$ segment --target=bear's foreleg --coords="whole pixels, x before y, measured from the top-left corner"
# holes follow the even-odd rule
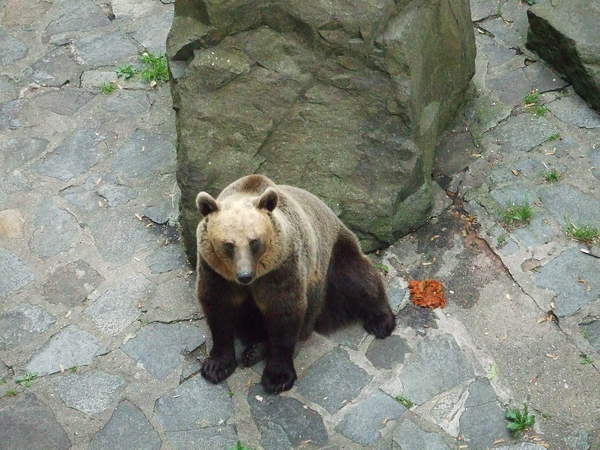
[[[224,380],[232,374],[237,364],[234,349],[234,331],[235,305],[234,298],[236,294],[230,284],[211,269],[207,264],[200,261],[198,268],[198,278],[197,295],[207,319],[213,341],[213,345],[208,358],[202,362],[201,373],[204,378],[213,383],[218,383]]]

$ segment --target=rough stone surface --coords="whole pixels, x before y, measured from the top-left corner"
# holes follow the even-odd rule
[[[39,352],[35,354],[27,365],[27,370],[41,376],[57,372],[63,369],[91,364],[95,357],[106,352],[105,349],[96,338],[87,332],[82,330],[75,325],[68,325],[50,339]]]
[[[3,30],[0,30],[0,65],[8,65],[25,57],[28,50],[25,44]]]
[[[42,154],[47,147],[48,143],[47,139],[33,138],[10,137],[0,142],[0,160],[4,169],[9,170],[13,170],[18,168]]]
[[[461,434],[468,443],[471,448],[489,448],[498,440],[509,440],[511,436],[506,427],[506,421],[504,418],[504,410],[497,401],[496,394],[492,388],[488,379],[478,379],[471,384],[469,388],[469,395],[465,404],[465,410],[461,416],[460,421],[460,428]]]
[[[128,400],[123,400],[119,405],[107,423],[95,436],[90,445],[90,450],[105,450],[112,449],[119,450],[140,449],[157,450],[161,448],[161,442],[158,434],[141,410]]]
[[[64,181],[67,181],[74,177],[83,173],[99,161],[101,157],[101,151],[98,147],[105,138],[97,130],[91,129],[78,129],[59,146],[47,154],[44,159],[34,165],[34,170],[37,174],[58,178]]]
[[[391,369],[394,365],[404,362],[405,354],[411,350],[407,345],[405,340],[398,336],[392,336],[383,340],[376,339],[372,342],[366,352],[366,356],[373,365],[378,368],[382,368]]]
[[[46,31],[49,35],[68,32],[79,31],[86,31],[93,28],[110,24],[110,21],[99,7],[89,0],[62,0],[55,3],[55,7],[51,14],[57,18],[52,20],[47,27]]]
[[[57,304],[61,303],[67,305],[73,306],[80,305],[87,297],[105,279],[96,270],[83,260],[78,260],[62,266],[57,267],[50,275],[42,289],[45,300],[51,303]]]
[[[143,328],[134,338],[126,342],[122,347],[123,351],[140,363],[155,379],[163,379],[184,361],[184,352],[190,352],[202,344],[206,338],[199,328],[191,324],[183,323],[166,324],[158,323],[152,323]]]
[[[404,389],[399,393],[416,404],[423,403],[433,396],[451,388],[467,380],[473,376],[473,370],[453,338],[450,336],[443,335],[435,337],[428,337],[421,341],[399,375]],[[426,373],[428,377],[422,377]]]
[[[32,65],[31,68],[26,70],[26,73],[34,82],[44,86],[59,87],[63,86],[68,83],[75,83],[79,81],[79,76],[81,73],[82,68],[75,60],[69,49],[61,46],[48,52]]]
[[[17,89],[15,84],[11,78],[5,75],[0,75],[0,104],[16,99],[18,95]]]
[[[394,443],[398,446],[400,450],[449,450],[450,448],[439,434],[428,432],[423,430],[416,425],[410,417],[405,417],[394,431],[393,438]]]
[[[175,17],[166,49],[174,67],[183,60],[188,68],[172,84],[174,104],[178,110],[179,156],[178,178],[182,192],[182,220],[187,253],[194,259],[194,233],[198,215],[193,201],[198,191],[205,190],[214,195],[237,177],[258,171],[279,182],[307,188],[327,202],[360,237],[368,250],[381,247],[420,223],[428,214],[432,199],[428,180],[437,133],[446,127],[457,108],[474,70],[474,41],[467,1],[425,1],[420,9],[390,2],[366,2],[330,9],[312,0],[297,4],[277,4],[280,11],[261,14],[249,0],[228,4],[213,4],[203,11],[191,2],[176,3]],[[210,34],[230,35],[201,50]],[[291,33],[290,20],[303,28],[300,34]],[[323,56],[332,50],[338,58]],[[274,8],[268,0],[265,11]],[[378,184],[370,182],[376,176]]]
[[[53,91],[43,95],[36,99],[37,105],[45,109],[61,115],[70,116],[74,114],[78,111],[92,99],[94,95],[86,90],[74,88],[65,88],[60,91]]]
[[[595,320],[588,323],[581,324],[581,327],[584,331],[584,336],[596,350],[600,351],[600,320]]]
[[[558,129],[544,117],[538,117],[528,114],[517,116],[512,116],[498,127],[491,131],[485,141],[499,145],[501,153],[520,152],[527,152],[547,141],[550,136],[558,132]]]
[[[556,306],[555,313],[560,317],[571,315],[583,306],[597,299],[600,294],[600,280],[597,275],[598,271],[598,266],[595,260],[580,252],[578,248],[571,248],[562,253],[539,269],[536,278],[537,286],[552,290],[555,294],[554,302]]]
[[[232,426],[221,426],[217,427],[208,427],[197,430],[168,432],[166,433],[167,439],[173,447],[179,450],[199,450],[228,449],[235,448],[238,441],[238,437]]]
[[[8,347],[15,346],[25,343],[35,336],[48,330],[52,324],[56,321],[54,317],[41,307],[29,304],[22,304],[11,310],[0,315],[0,350],[4,350]]]
[[[353,441],[365,445],[373,444],[380,439],[380,435],[379,431],[388,421],[397,419],[407,410],[395,400],[378,390],[374,394],[350,408],[340,423],[335,429]]]
[[[319,414],[295,399],[283,396],[274,396],[266,395],[260,386],[256,385],[248,391],[248,402],[262,433],[262,443],[265,449],[294,448],[305,442],[309,441],[315,445],[320,446],[326,444],[328,440],[328,434]]]
[[[109,32],[84,37],[74,43],[74,49],[77,56],[90,66],[98,66],[117,65],[125,62],[129,60],[137,54],[138,48],[134,43],[126,34],[118,32]]]
[[[111,335],[116,335],[121,332],[140,315],[139,303],[150,293],[150,281],[145,277],[141,275],[134,275],[122,281],[120,285],[110,288],[91,304],[85,311],[85,312],[104,333]]]
[[[539,196],[550,212],[559,221],[563,222],[564,224],[573,223],[579,226],[584,225],[593,225],[600,224],[600,201],[593,196],[582,192],[576,188],[570,185],[561,183],[555,186],[550,186],[544,187],[539,190]]]
[[[154,273],[162,273],[170,271],[180,267],[185,264],[186,261],[183,253],[178,245],[168,245],[160,248],[147,258],[146,260],[150,269]]]
[[[57,390],[60,397],[65,403],[68,406],[88,414],[93,414],[98,413],[116,404],[121,393],[125,386],[125,381],[122,377],[99,371],[90,371],[80,375],[67,375],[62,377],[58,384]]]
[[[577,92],[592,105],[595,109],[600,110],[600,74],[598,60],[600,52],[597,46],[598,41],[595,26],[600,19],[600,1],[575,0],[570,2],[553,2],[549,0],[538,1],[528,12],[528,17],[530,26],[527,39],[527,46],[536,52],[557,70],[567,77]],[[573,15],[574,10],[582,14]]]
[[[34,279],[33,275],[22,260],[12,253],[5,249],[0,248],[0,272],[4,274],[0,279],[0,298],[4,297],[20,289],[25,286]]]
[[[71,448],[71,442],[64,430],[58,422],[53,412],[33,394],[26,393],[18,396],[13,402],[0,404],[0,441],[5,448],[13,450],[66,450]]]
[[[595,112],[585,107],[585,102],[578,96],[574,95],[572,96],[565,96],[553,102],[549,105],[550,110],[562,121],[582,128],[600,128],[600,116]]]
[[[362,369],[350,361],[347,352],[341,349],[337,349],[322,357],[310,367],[296,384],[298,392],[308,399],[322,406],[331,413],[333,413],[355,398],[363,387],[369,382],[371,377]],[[345,374],[341,378],[339,374]]]
[[[170,392],[158,399],[155,405],[155,416],[166,432],[199,430],[206,427],[221,425],[233,415],[233,408],[231,399],[226,388],[223,384],[213,385],[198,375],[179,385],[174,391]]]

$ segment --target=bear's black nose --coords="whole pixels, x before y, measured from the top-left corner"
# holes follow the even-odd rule
[[[249,284],[252,280],[253,276],[249,273],[240,273],[238,274],[237,275],[237,280],[242,284]]]

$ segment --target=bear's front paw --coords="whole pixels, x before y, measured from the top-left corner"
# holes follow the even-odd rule
[[[365,320],[364,326],[365,330],[369,333],[375,335],[376,338],[381,339],[390,336],[396,325],[395,318],[393,314],[390,312],[374,316],[366,321]]]
[[[297,377],[294,367],[290,364],[272,363],[267,363],[267,365],[264,369],[261,382],[266,393],[275,394],[291,389]]]
[[[227,378],[234,372],[236,365],[235,357],[228,355],[216,357],[208,357],[202,362],[201,373],[204,378],[212,383],[219,383]]]
[[[266,355],[266,344],[261,342],[248,345],[244,350],[242,354],[242,365],[246,367],[250,367],[256,364],[264,359]]]

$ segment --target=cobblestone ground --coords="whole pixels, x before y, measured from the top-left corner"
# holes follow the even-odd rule
[[[436,179],[440,186],[433,221],[380,255],[399,325],[393,337],[377,342],[356,326],[327,337],[316,335],[302,345],[296,360],[299,379],[293,390],[278,397],[265,396],[258,383],[262,366],[238,370],[224,385],[210,386],[198,374],[199,362],[210,343],[205,323],[193,294],[193,272],[184,259],[173,221],[177,214],[174,120],[167,86],[150,87],[136,79],[118,81],[121,88],[107,95],[99,91],[104,82],[116,80],[115,68],[129,62],[135,65],[142,50],[162,53],[173,10],[172,2],[153,0],[0,0],[0,331],[0,448],[5,449],[228,449],[240,441],[249,448],[404,449],[600,449],[600,261],[579,251],[584,246],[564,234],[567,224],[600,226],[600,120],[558,76],[524,50],[526,6],[517,1],[473,0],[473,16],[478,48],[475,98],[441,146]],[[432,312],[416,308],[407,303],[406,280],[434,277],[444,282],[448,296],[448,308]],[[504,409],[525,403],[536,418],[535,426],[516,439],[507,432]],[[502,209],[514,202],[528,202],[534,214],[528,226],[502,225]],[[560,174],[556,182],[547,182],[544,175],[555,168]],[[530,107],[522,99],[534,88],[541,94],[529,99]]]

